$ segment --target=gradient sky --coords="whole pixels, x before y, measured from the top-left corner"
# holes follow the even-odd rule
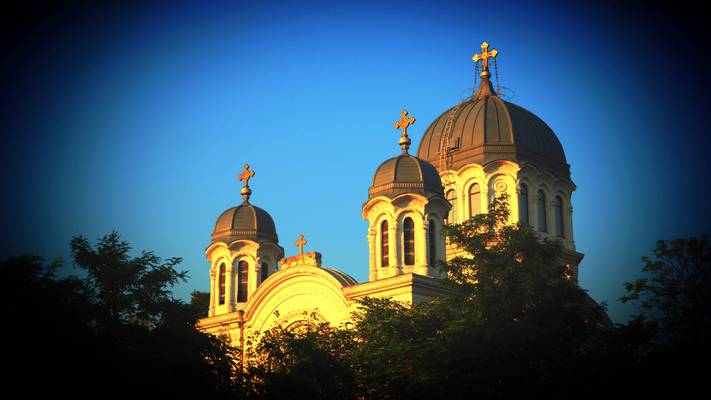
[[[82,234],[93,240],[115,229],[137,250],[150,249],[163,257],[182,256],[191,280],[175,290],[182,299],[192,290],[209,290],[208,264],[204,252],[218,214],[241,201],[236,178],[245,162],[254,168],[252,203],[270,212],[287,255],[296,253],[295,239],[301,230],[308,241],[306,249],[322,252],[325,265],[336,267],[365,282],[368,270],[367,225],[360,212],[376,166],[399,152],[394,122],[404,106],[418,119],[410,131],[414,149],[431,121],[472,91],[474,71],[471,57],[484,39],[497,49],[500,84],[510,89],[511,101],[532,111],[550,125],[562,143],[578,190],[573,194],[574,233],[578,250],[584,253],[579,282],[597,301],[607,301],[612,318],[621,323],[634,310],[615,301],[623,292],[623,283],[640,276],[641,256],[650,254],[657,240],[693,236],[710,232],[711,220],[706,189],[711,177],[708,159],[708,45],[692,29],[701,17],[647,6],[604,9],[592,4],[572,6],[552,2],[501,2],[372,3],[304,2],[297,4],[271,2],[160,5],[13,9],[2,18],[14,23],[3,31],[2,150],[3,164],[0,257],[32,252],[48,259],[67,255],[70,238]]]

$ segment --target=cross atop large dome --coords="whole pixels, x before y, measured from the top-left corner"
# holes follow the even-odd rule
[[[418,149],[417,156],[434,164],[441,174],[444,170],[454,170],[468,164],[474,163],[482,165],[495,160],[509,160],[524,164],[529,163],[534,165],[540,170],[544,170],[565,178],[570,177],[569,168],[561,143],[548,125],[534,114],[522,107],[503,100],[493,88],[487,64],[487,58],[494,57],[499,53],[495,50],[487,51],[488,45],[485,41],[482,45],[483,54],[476,54],[473,61],[483,61],[480,86],[472,97],[450,108],[433,121],[424,134]]]

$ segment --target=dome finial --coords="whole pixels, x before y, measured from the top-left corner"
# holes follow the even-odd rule
[[[244,182],[244,185],[240,192],[242,196],[244,204],[249,202],[249,198],[252,192],[249,187],[248,182],[255,174],[255,172],[249,170],[249,164],[244,164],[243,168],[243,172],[238,176],[238,180]]]
[[[415,122],[415,118],[412,116],[408,116],[408,110],[404,108],[401,114],[401,119],[395,122],[395,129],[402,129],[402,135],[399,141],[399,144],[403,150],[403,154],[408,154],[408,150],[411,143],[411,141],[407,134],[407,128]]]
[[[474,96],[475,99],[480,99],[486,96],[497,95],[489,79],[491,75],[488,66],[488,58],[494,58],[498,55],[498,51],[496,49],[488,50],[489,45],[485,40],[481,45],[482,52],[474,55],[471,59],[476,63],[482,60],[482,71],[480,75],[482,79],[480,86]]]

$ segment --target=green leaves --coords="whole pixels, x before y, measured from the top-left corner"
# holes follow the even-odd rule
[[[75,265],[86,271],[89,285],[93,291],[93,298],[103,312],[100,321],[107,324],[122,323],[135,323],[153,327],[159,323],[163,315],[163,311],[173,300],[170,288],[179,282],[187,280],[187,272],[177,270],[176,266],[182,262],[181,258],[176,257],[163,260],[150,251],[144,251],[134,258],[130,256],[131,246],[125,241],[121,240],[120,235],[115,231],[98,240],[94,248],[84,236],[79,236],[72,239],[70,245]]]
[[[631,302],[638,305],[641,313],[639,317],[660,325],[659,338],[663,343],[677,345],[708,344],[711,333],[711,245],[706,235],[697,238],[679,239],[668,241],[658,241],[651,257],[641,257],[644,264],[642,271],[648,276],[625,284],[626,294],[619,299],[624,303]]]

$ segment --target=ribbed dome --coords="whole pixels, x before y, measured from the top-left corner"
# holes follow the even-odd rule
[[[383,195],[391,198],[403,193],[419,193],[428,196],[434,194],[443,195],[443,190],[440,178],[438,173],[434,166],[428,162],[408,154],[404,154],[399,156],[389,159],[382,163],[377,169],[374,176],[372,185],[369,189],[368,193],[370,198],[381,195]]]
[[[229,243],[235,240],[242,239],[252,240],[257,242],[270,241],[278,244],[278,239],[274,222],[270,215],[264,210],[248,203],[244,203],[238,206],[230,208],[224,212],[218,217],[212,236],[212,242],[222,242]]]
[[[453,112],[449,142],[451,154],[449,168],[455,170],[464,165],[471,163],[485,164],[495,160],[508,160],[524,163],[532,163],[541,169],[548,170],[559,176],[569,176],[569,167],[561,144],[551,128],[534,114],[521,107],[501,99],[492,90],[492,94],[486,93],[464,102],[458,107],[453,107],[441,114],[428,128],[422,138],[418,151],[418,157],[431,162],[440,169],[440,147],[447,122]]]

